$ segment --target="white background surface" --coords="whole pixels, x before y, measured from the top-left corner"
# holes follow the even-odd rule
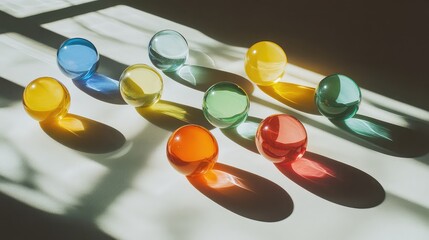
[[[112,152],[101,154],[84,153],[67,147],[47,135],[36,122],[25,113],[20,102],[16,101],[0,108],[1,153],[0,170],[0,191],[37,209],[67,217],[76,217],[84,221],[94,222],[101,230],[117,239],[346,239],[427,239],[429,235],[429,183],[428,155],[413,158],[393,156],[344,138],[346,134],[322,116],[304,113],[280,103],[255,87],[251,97],[252,101],[249,116],[262,118],[280,112],[294,115],[304,123],[309,136],[308,151],[324,156],[367,173],[379,182],[385,191],[385,199],[380,205],[365,209],[344,206],[324,199],[308,191],[285,176],[272,164],[261,156],[234,142],[218,129],[211,130],[219,142],[219,162],[260,176],[283,188],[293,200],[293,213],[285,219],[271,223],[256,221],[230,211],[201,193],[183,176],[176,172],[168,163],[165,152],[166,142],[171,132],[150,122],[137,113],[131,106],[105,103],[85,94],[60,72],[56,65],[55,49],[16,33],[8,33],[0,35],[0,76],[21,86],[40,76],[51,76],[61,81],[69,89],[72,99],[70,112],[110,126],[124,135],[126,139],[124,146]],[[67,37],[85,37],[95,44],[100,54],[124,65],[139,63],[151,64],[148,58],[147,45],[152,35],[162,29],[173,29],[183,34],[188,41],[191,50],[188,64],[206,66],[245,77],[243,62],[246,49],[227,45],[210,38],[200,32],[150,14],[124,6],[118,6],[42,25],[46,29]],[[363,99],[359,114],[408,128],[409,121],[403,115],[425,124],[429,121],[429,112],[384,97],[362,89]],[[183,85],[163,74],[165,87],[162,99],[200,109],[203,92]],[[314,87],[324,76],[289,64],[283,81]],[[29,189],[28,182],[36,187]]]

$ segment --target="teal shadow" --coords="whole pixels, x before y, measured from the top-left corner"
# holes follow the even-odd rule
[[[259,154],[255,142],[255,138],[258,126],[259,126],[260,122],[262,122],[262,119],[250,116],[244,121],[244,122],[237,126],[233,128],[231,128],[221,129],[221,132],[227,137],[239,145],[252,152]]]
[[[357,114],[352,118],[340,121],[331,120],[331,122],[339,128],[345,131],[361,140],[361,145],[363,145],[374,150],[387,154],[400,157],[409,157],[407,158],[422,156],[429,152],[429,145],[427,129],[418,129],[403,127],[369,117]]]

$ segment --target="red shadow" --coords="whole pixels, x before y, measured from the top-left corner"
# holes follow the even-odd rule
[[[323,156],[309,152],[307,152],[301,159],[293,161],[276,164],[276,166],[283,174],[302,187],[320,197],[332,202],[349,207],[358,208],[369,208],[374,207],[382,203],[385,198],[385,191],[378,181],[366,173],[353,167]]]
[[[279,186],[272,182],[266,179],[256,175],[227,165],[216,163],[214,169],[203,175],[192,177],[188,177],[189,182],[197,189],[206,196],[218,204],[235,213],[244,217],[260,221],[269,222],[274,222],[282,220],[290,216],[293,211],[293,201],[287,192]]]

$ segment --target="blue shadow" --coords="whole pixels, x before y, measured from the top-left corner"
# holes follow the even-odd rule
[[[114,104],[119,104],[124,105],[127,103],[123,99],[120,93],[119,88],[119,81],[106,76],[101,74],[96,73],[91,76],[85,79],[73,79],[73,83],[81,90],[91,96],[101,101]]]

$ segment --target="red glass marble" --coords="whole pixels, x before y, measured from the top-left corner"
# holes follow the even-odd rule
[[[261,122],[256,133],[255,142],[259,153],[274,163],[278,163],[286,161],[292,161],[301,158],[306,151],[307,141],[307,133],[302,123],[293,116],[285,114],[280,114],[274,115],[268,117]]]
[[[176,170],[187,176],[193,176],[203,174],[212,169],[218,158],[218,145],[216,140],[210,131],[198,125],[186,125],[177,129],[170,137],[167,143],[167,156],[170,163]]]

